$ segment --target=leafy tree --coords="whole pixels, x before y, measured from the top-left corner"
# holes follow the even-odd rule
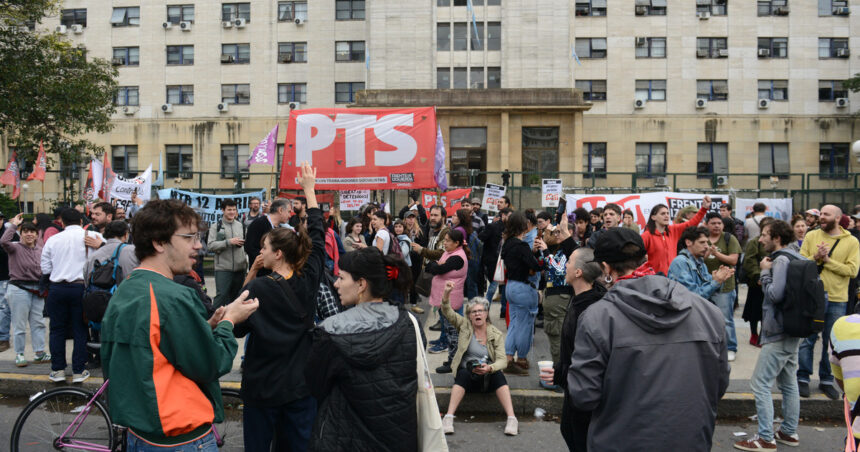
[[[851,91],[852,92],[856,92],[860,91],[860,73],[856,73],[853,78],[843,81],[843,87]]]

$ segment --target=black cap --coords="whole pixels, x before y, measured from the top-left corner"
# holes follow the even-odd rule
[[[600,235],[595,246],[594,253],[594,261],[598,262],[615,263],[640,259],[646,255],[646,250],[642,239],[639,234],[627,228],[621,227],[615,227],[607,230]],[[630,247],[624,252],[625,247],[630,245],[635,245],[635,247]]]

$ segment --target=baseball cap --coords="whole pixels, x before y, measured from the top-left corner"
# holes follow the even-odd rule
[[[594,253],[594,262],[616,263],[634,259],[640,259],[646,255],[646,250],[642,239],[639,234],[627,228],[619,227],[615,227],[607,230],[600,235],[595,246]]]
[[[856,220],[860,220],[860,213],[856,213],[850,216]]]
[[[820,211],[817,209],[810,209],[806,211],[806,214],[810,214],[816,216],[816,217],[820,217]]]

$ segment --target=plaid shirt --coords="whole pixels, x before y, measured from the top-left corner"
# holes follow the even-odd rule
[[[326,283],[321,281],[319,291],[318,291],[316,312],[317,324],[318,324],[327,318],[337,314],[341,311],[341,306],[332,289]]]

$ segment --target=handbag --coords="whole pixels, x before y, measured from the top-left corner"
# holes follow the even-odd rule
[[[501,255],[501,244],[499,254],[494,272],[493,281],[499,283],[505,283],[506,279],[504,262]]]
[[[433,275],[426,271],[426,268],[422,268],[421,272],[415,283],[415,288],[417,293],[422,296],[429,297],[431,292]]]
[[[430,375],[425,353],[423,348],[421,335],[418,323],[413,315],[409,314],[410,320],[412,321],[416,336],[417,352],[416,364],[418,389],[416,394],[418,451],[447,452],[448,448],[444,433],[439,409]]]

